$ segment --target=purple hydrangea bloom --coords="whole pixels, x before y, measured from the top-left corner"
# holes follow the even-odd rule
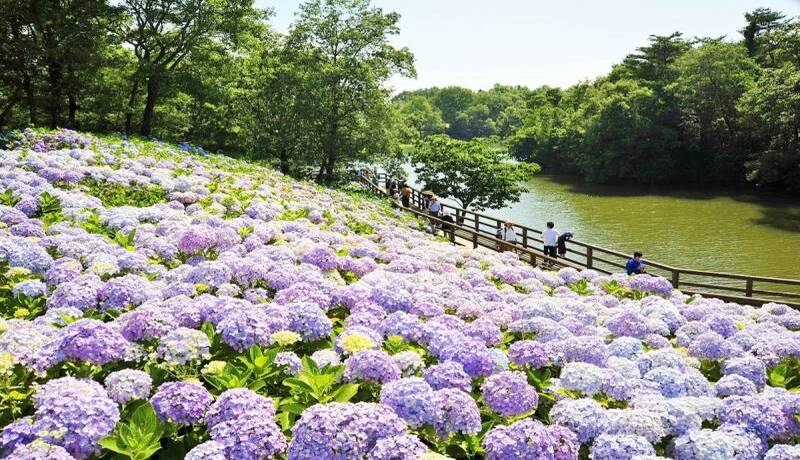
[[[99,299],[101,300],[103,309],[108,310],[113,310],[124,309],[128,307],[140,305],[150,298],[156,297],[158,295],[150,286],[150,282],[146,279],[137,275],[131,274],[116,278],[113,278],[105,283],[99,293]]]
[[[209,357],[210,342],[208,337],[204,332],[197,330],[184,327],[180,327],[168,333],[161,338],[157,350],[159,358],[170,365],[183,365],[196,360]]]
[[[119,370],[108,375],[105,380],[105,388],[110,398],[119,404],[125,404],[136,399],[147,399],[150,395],[152,388],[152,379],[147,373],[139,370],[129,369]]]
[[[590,456],[591,460],[631,460],[637,456],[655,456],[656,452],[653,446],[643,437],[635,435],[625,434],[621,435],[605,434],[601,434],[596,438],[591,447],[590,452]]]
[[[212,403],[213,397],[201,384],[190,382],[168,382],[161,385],[151,399],[152,403],[157,414],[162,420],[168,420],[178,423],[186,424],[199,423],[203,421],[206,413]]]
[[[39,280],[25,280],[14,285],[12,289],[12,293],[16,298],[22,295],[30,297],[34,297],[46,294],[47,290],[47,286]]]
[[[762,361],[752,356],[743,356],[726,360],[723,366],[723,370],[726,375],[739,375],[746,378],[755,384],[758,390],[764,388],[766,381],[766,367]]]
[[[302,336],[304,340],[312,341],[328,337],[332,329],[332,323],[323,310],[319,306],[309,303],[291,303],[286,306],[289,322],[289,330],[296,332]]]
[[[119,419],[120,414],[116,403],[109,398],[104,388],[98,383],[88,380],[79,380],[72,377],[63,377],[49,382],[38,388],[34,396],[34,404],[36,408],[34,430],[45,441],[64,448],[77,459],[85,459],[100,451],[99,441],[106,436],[110,435]]]
[[[582,443],[586,443],[592,440],[606,429],[608,425],[608,417],[604,408],[595,399],[583,398],[581,399],[565,399],[556,403],[551,410],[550,415],[551,419],[554,424],[562,425],[568,428],[577,434],[578,441]]]
[[[16,448],[9,456],[5,457],[8,460],[73,460],[77,457],[72,456],[66,449],[57,445],[50,444],[40,441],[35,441],[33,443]]]
[[[33,430],[34,419],[30,416],[21,418],[16,421],[5,426],[0,433],[0,455],[6,455],[14,450],[19,446],[28,444],[36,439],[36,434]]]
[[[259,460],[272,457],[285,451],[287,447],[287,440],[276,423],[273,417],[266,417],[260,410],[252,412],[244,412],[234,419],[220,422],[213,425],[210,429],[210,433],[213,440],[222,446],[226,458],[246,460]]]
[[[463,366],[466,373],[473,378],[490,375],[494,370],[495,364],[493,356],[485,346],[480,342],[476,342],[474,340],[465,340],[450,344],[443,348],[439,356],[441,360],[450,360],[458,362]]]
[[[438,411],[435,423],[435,427],[439,435],[444,438],[454,433],[471,434],[477,434],[481,429],[481,421],[479,409],[475,401],[469,394],[454,388],[446,388],[434,392],[438,403]]]
[[[521,367],[528,367],[532,369],[536,369],[546,367],[549,362],[549,358],[543,344],[539,342],[530,340],[520,340],[512,344],[508,350],[508,356],[511,361]]]
[[[749,460],[757,460],[761,458],[764,450],[763,442],[754,434],[737,427],[722,427],[715,431],[704,429],[692,431],[674,439],[670,446],[670,455],[677,460],[689,460],[711,458],[719,458]]]
[[[318,267],[323,270],[331,270],[337,268],[337,257],[335,252],[330,248],[326,246],[317,246],[309,250],[302,255],[301,260],[303,263],[307,263]]]
[[[434,424],[437,412],[437,402],[433,390],[427,382],[417,377],[394,380],[383,385],[380,394],[380,402],[390,407],[413,428],[417,428],[427,424]]]
[[[526,413],[536,409],[538,402],[538,395],[535,388],[528,384],[526,374],[519,372],[506,371],[489,376],[481,386],[483,397],[488,407],[504,417],[510,417]]]
[[[740,396],[730,396],[724,399],[717,412],[717,416],[722,423],[743,425],[765,439],[779,438],[786,433],[789,427],[782,402],[777,398],[773,398],[763,394]]]
[[[178,249],[185,254],[196,254],[214,248],[217,242],[217,236],[215,231],[211,228],[207,226],[196,226],[189,227],[181,236],[178,242]]]
[[[281,352],[276,354],[275,360],[275,364],[279,365],[286,366],[285,372],[290,375],[295,375],[299,374],[302,368],[302,364],[300,358],[296,353],[292,352]]]
[[[415,436],[406,434],[379,439],[376,443],[374,448],[368,453],[367,460],[416,460],[429,449]]]
[[[800,445],[794,445],[778,444],[780,445],[775,445],[767,451],[764,457],[764,460],[795,460],[800,458]]]
[[[644,337],[648,332],[647,318],[636,312],[628,310],[624,310],[612,316],[607,320],[605,325],[613,335],[620,337],[624,336],[638,338]]]
[[[753,394],[757,393],[757,388],[753,382],[739,375],[732,374],[724,376],[716,383],[715,387],[717,396],[721,398],[728,396],[736,395],[741,396]]]
[[[81,319],[69,325],[60,331],[56,341],[51,345],[56,351],[54,364],[65,360],[88,361],[98,365],[102,365],[124,359],[131,349],[131,344],[118,332],[107,323],[92,319]]]
[[[59,285],[48,298],[47,303],[47,308],[77,308],[83,311],[87,311],[96,307],[99,299],[99,294],[103,284],[99,277],[92,275],[84,275]]]
[[[288,460],[348,459],[365,457],[373,448],[379,440],[405,434],[407,424],[389,408],[381,404],[365,403],[330,403],[315,405],[305,410],[292,429],[292,438],[288,451]]]
[[[264,418],[271,419],[275,417],[275,412],[274,405],[271,399],[260,395],[246,388],[237,388],[224,391],[211,406],[206,415],[206,422],[209,428],[214,426],[219,423],[234,420],[243,414],[253,414]]]
[[[439,390],[447,388],[453,388],[461,390],[465,392],[470,392],[472,383],[471,379],[467,373],[463,371],[463,366],[459,363],[447,360],[432,366],[426,369],[423,376],[425,380],[429,383],[434,390]]]
[[[351,382],[356,381],[363,381],[383,384],[400,378],[401,374],[401,370],[395,361],[385,352],[378,350],[363,350],[357,352],[345,360],[345,368],[344,379]]]
[[[285,322],[279,317],[270,317],[262,310],[255,308],[245,308],[243,309],[235,309],[226,311],[223,318],[217,325],[216,330],[222,336],[223,341],[238,351],[242,351],[256,344],[266,345],[271,343],[270,334],[287,328]]]
[[[227,460],[223,446],[215,441],[207,441],[196,446],[188,452],[184,458],[184,460]]]
[[[715,332],[707,332],[696,337],[691,343],[688,348],[688,354],[693,357],[710,360],[721,360],[736,355],[738,347],[726,341],[724,337]]]
[[[579,446],[574,434],[557,426],[546,426],[537,420],[531,419],[524,419],[507,426],[499,426],[492,429],[487,433],[484,439],[484,446],[486,450],[487,459],[498,460],[556,459],[560,460],[577,459]]]
[[[422,334],[421,322],[417,316],[401,311],[397,311],[387,316],[379,325],[387,337],[394,336],[399,336],[408,341],[419,341]]]

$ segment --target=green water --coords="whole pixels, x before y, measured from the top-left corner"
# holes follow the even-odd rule
[[[522,196],[519,202],[498,210],[486,210],[487,214],[508,218],[534,228],[543,228],[548,219],[554,221],[558,230],[574,232],[576,239],[627,253],[639,250],[649,259],[678,267],[796,279],[800,279],[800,197],[762,195],[726,189],[672,187],[660,189],[641,187],[588,185],[572,178],[539,175],[528,183],[529,191]]]

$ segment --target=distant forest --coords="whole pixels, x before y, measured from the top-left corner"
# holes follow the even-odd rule
[[[545,86],[534,89],[498,85],[484,92],[458,87],[434,88],[400,93],[393,101],[403,121],[407,139],[442,134],[464,141],[493,139],[518,160],[538,163],[546,172],[579,175],[592,182],[679,183],[751,183],[774,189],[800,191],[800,21],[773,10],[759,9],[745,15],[740,37],[700,38],[689,39],[677,32],[667,36],[651,36],[648,43],[627,56],[605,76],[564,89]]]

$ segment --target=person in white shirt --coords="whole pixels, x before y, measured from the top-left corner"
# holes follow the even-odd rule
[[[497,234],[497,238],[505,242],[512,244],[516,244],[517,240],[515,230],[513,224],[510,220],[506,221],[504,227],[498,229]],[[506,245],[501,244],[499,248],[501,252],[506,249]]]
[[[544,254],[553,258],[557,258],[557,243],[559,235],[558,231],[554,229],[554,222],[547,222],[547,227],[542,233],[542,238],[544,242]]]
[[[428,206],[428,210],[431,215],[437,218],[441,210],[441,204],[438,199],[438,197],[434,195],[432,197]]]

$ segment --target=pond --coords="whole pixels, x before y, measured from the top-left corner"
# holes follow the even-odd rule
[[[484,212],[536,228],[543,228],[547,221],[554,220],[557,230],[574,232],[576,239],[628,253],[639,250],[649,259],[678,267],[786,278],[800,279],[800,199],[788,196],[760,194],[721,188],[614,186],[587,184],[578,178],[538,175],[527,183],[529,190],[521,196],[520,201],[501,209],[489,210]]]

